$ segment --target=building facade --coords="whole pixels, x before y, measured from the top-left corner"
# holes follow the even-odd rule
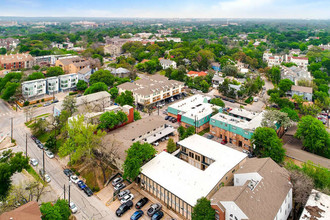
[[[67,74],[58,76],[60,83],[59,90],[62,91],[66,91],[75,88],[78,82],[78,75],[77,73],[73,73],[71,74]]]
[[[160,65],[161,65],[163,69],[171,68],[176,69],[177,67],[177,66],[176,62],[168,59],[161,59],[160,61]]]
[[[293,85],[295,86],[292,86],[290,91],[287,92],[288,95],[292,97],[294,96],[292,95],[296,95],[303,96],[303,99],[308,101],[310,102],[314,101],[312,100],[313,96],[313,88],[309,87],[297,86]]]
[[[18,70],[19,69],[32,68],[33,64],[34,66],[34,61],[33,57],[29,54],[17,54],[9,55],[5,54],[7,55],[0,55],[0,67],[4,69]]]
[[[59,92],[59,78],[57,77],[48,77],[50,78],[46,78],[47,86],[46,85],[46,90],[47,94],[54,94]]]
[[[28,99],[34,97],[38,97],[42,96],[46,94],[46,88],[47,88],[45,79],[38,79],[36,80],[26,81],[22,83],[22,94],[25,99]]]

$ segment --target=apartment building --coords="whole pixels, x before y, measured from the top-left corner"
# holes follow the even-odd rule
[[[234,173],[245,163],[247,155],[243,153],[206,138],[199,135],[193,135],[177,143],[180,148],[180,152],[175,156],[166,152],[162,152],[147,163],[141,169],[140,180],[140,186],[145,190],[153,195],[161,201],[165,206],[179,214],[186,219],[191,219],[192,210],[199,198],[204,197],[209,199],[222,187],[232,183]]]
[[[7,55],[0,55],[0,68],[7,69],[15,70],[27,68],[32,68],[33,64],[34,66],[34,61],[33,57],[29,54],[15,54],[9,55],[5,54]]]
[[[99,59],[87,59],[76,56],[76,57],[65,58],[61,58],[59,59],[55,62],[55,66],[58,66],[62,68],[66,74],[71,73],[76,73],[87,67],[94,68],[100,68],[100,63]]]
[[[82,80],[86,82],[87,83],[89,83],[90,77],[94,71],[94,69],[89,68],[89,66],[84,68],[79,71],[78,72],[78,80]],[[95,70],[96,72],[97,70],[97,69]]]
[[[296,64],[299,68],[301,68],[305,70],[307,70],[308,62],[308,58],[306,57],[300,57],[287,55],[287,54],[283,56],[279,55],[273,55],[273,54],[269,52],[265,52],[263,55],[263,60],[268,63],[269,68],[270,67],[275,66],[280,66],[282,62],[289,63],[289,62],[292,63]]]
[[[25,99],[29,99],[33,97],[40,97],[46,94],[46,79],[38,79],[36,80],[26,81],[22,83],[22,94]]]
[[[254,158],[246,161],[234,174],[234,182],[233,186],[224,186],[211,197],[211,207],[216,210],[215,220],[237,220],[239,219],[254,220],[260,219],[265,220],[286,220],[290,215],[292,207],[292,185],[290,181],[290,176],[288,172],[277,164],[270,158]]]
[[[5,48],[7,51],[15,49],[19,43],[20,42],[19,39],[10,38],[6,38],[4,39],[0,39],[0,48]]]
[[[51,94],[55,93],[54,94],[59,92],[59,87],[60,83],[59,82],[59,78],[57,77],[48,77],[50,78],[46,78],[46,92],[47,94]]]
[[[313,96],[313,88],[311,87],[297,86],[295,85],[291,87],[291,90],[287,92],[288,95],[292,97],[296,94],[296,95],[303,96],[303,99],[308,101],[310,102],[314,101],[312,100]]]
[[[250,140],[256,128],[261,127],[261,122],[263,118],[263,112],[260,113],[250,112],[246,110],[237,108],[232,110],[228,112],[222,110],[221,108],[219,113],[211,117],[209,124],[210,124],[210,131],[213,135],[222,139],[237,146],[241,147],[247,150],[252,150],[252,145]]]
[[[298,85],[298,81],[302,80],[306,80],[311,82],[313,79],[310,73],[310,72],[307,71],[298,67],[294,66],[290,67],[282,66],[281,69],[281,79],[288,79],[295,83],[295,85]]]
[[[160,65],[161,65],[163,69],[171,68],[176,69],[177,67],[177,66],[176,62],[168,59],[160,59]]]
[[[59,86],[60,91],[65,91],[76,88],[75,87],[78,82],[78,75],[77,73],[73,73],[71,74],[67,74],[58,76],[60,83],[60,88]]]
[[[299,220],[312,220],[310,219],[319,220],[326,220],[330,219],[330,196],[317,190],[313,189],[312,190],[308,199],[306,203],[303,211],[300,216]],[[315,212],[311,210],[319,210]]]
[[[214,110],[218,112],[220,108],[217,106],[209,103],[210,97],[198,94],[193,96],[192,96],[174,104],[170,105],[167,110],[169,116],[176,118],[181,125],[186,128],[191,126],[195,127],[197,132],[199,132],[209,127],[209,122]]]
[[[140,79],[133,82],[127,82],[116,87],[119,89],[119,93],[126,91],[131,91],[135,100],[136,105],[141,106],[146,106],[156,104],[156,103],[180,94],[184,91],[184,83],[179,81],[174,80],[170,80],[166,77],[161,75],[153,75],[146,78]]]

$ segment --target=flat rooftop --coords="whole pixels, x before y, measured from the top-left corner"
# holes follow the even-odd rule
[[[207,102],[211,99],[210,97],[198,94],[191,96],[181,101],[175,103],[169,106],[171,108],[178,110],[178,112],[186,113],[187,112],[197,107],[202,104]]]
[[[214,109],[220,110],[219,109],[220,107],[209,103],[202,103],[201,105],[190,110],[183,114],[181,115],[189,118],[196,120],[195,119],[196,116],[197,120],[201,119],[207,116],[212,114],[213,110]]]
[[[319,220],[326,220],[330,219],[330,196],[329,196],[314,189],[313,189],[308,199],[304,209],[300,217],[300,220],[308,220],[312,219]],[[315,215],[320,213],[320,216]],[[319,209],[319,211],[315,210]]]
[[[214,160],[214,162],[207,168],[204,171],[166,152],[162,152],[142,167],[142,173],[168,190],[192,206],[194,206],[199,198],[207,196],[216,185],[231,169],[242,161],[248,155],[196,134],[178,142],[178,144],[190,149]]]

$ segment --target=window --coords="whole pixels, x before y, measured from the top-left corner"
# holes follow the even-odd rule
[[[196,155],[195,154],[195,159],[198,161],[200,161],[200,156]]]
[[[231,128],[234,130],[238,129],[234,126]]]
[[[194,153],[190,152],[189,153],[189,157],[194,158]]]

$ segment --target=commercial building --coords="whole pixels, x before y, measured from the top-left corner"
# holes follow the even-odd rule
[[[36,80],[26,81],[22,83],[22,94],[25,99],[29,99],[33,97],[38,97],[42,96],[46,94],[46,79],[38,79]]]
[[[237,108],[232,110],[228,112],[222,110],[221,108],[219,113],[211,117],[210,122],[210,131],[213,135],[222,139],[237,146],[241,147],[247,150],[252,150],[252,145],[250,140],[256,128],[261,127],[261,122],[263,118],[263,112],[260,113],[250,112],[246,110]]]
[[[169,116],[176,118],[181,125],[186,128],[192,126],[196,128],[196,132],[199,132],[209,127],[209,122],[212,115],[213,111],[219,111],[219,107],[215,105],[210,104],[209,102],[211,98],[209,97],[198,94],[193,96],[192,96],[185,99],[169,106],[167,110]]]
[[[305,205],[303,212],[302,212],[299,220],[326,220],[330,219],[330,196],[314,189],[312,189],[311,193]]]
[[[287,92],[287,94],[292,97],[294,96],[292,95],[296,95],[303,96],[303,99],[308,101],[311,102],[312,102],[313,94],[313,88],[311,87],[297,86],[293,85],[295,86],[292,86],[290,91]]]
[[[238,219],[255,220],[259,219],[266,220],[286,220],[290,214],[292,207],[292,185],[290,181],[290,176],[288,172],[277,164],[270,158],[255,158],[247,160],[243,165],[242,164],[234,175],[234,186],[226,186],[222,188],[212,196],[211,201],[212,208],[215,209],[216,213],[215,219],[220,220],[231,220]]]
[[[105,91],[95,93],[79,97],[76,98],[76,105],[78,112],[79,113],[98,112],[104,111],[105,108],[110,107],[111,103],[110,97],[111,99],[111,97],[109,93]],[[62,108],[62,102],[59,102],[55,104],[54,109],[54,116],[59,116],[61,112]]]
[[[203,197],[210,199],[222,186],[230,184],[233,180],[233,175],[246,160],[246,154],[240,152],[199,135],[193,135],[179,142],[180,151],[178,155],[174,155],[164,152],[155,157],[141,168],[140,180],[140,184],[142,188],[155,196],[167,207],[182,215],[185,219],[191,219],[192,208],[196,205],[197,200]]]
[[[131,91],[134,97],[136,105],[141,106],[145,106],[152,105],[170,98],[176,95],[180,95],[183,91],[184,83],[179,81],[174,80],[170,80],[166,77],[161,75],[153,75],[146,78],[140,79],[133,82],[127,82],[122,84],[117,87],[120,93],[127,91]]]
[[[177,66],[176,62],[168,59],[160,59],[160,65],[161,65],[163,69],[171,68],[176,69],[177,67]]]
[[[60,88],[59,86],[60,91],[66,91],[75,88],[78,82],[78,74],[76,73],[72,73],[70,74],[60,75],[58,76],[60,83]]]
[[[161,116],[152,115],[151,116],[144,118],[126,125],[108,133],[103,139],[106,144],[105,150],[114,157],[115,164],[118,169],[122,170],[122,165],[124,162],[127,154],[126,151],[130,148],[132,144],[138,141],[142,143],[152,143],[160,139],[173,133],[175,130],[173,127],[167,124],[168,122],[163,119]]]
[[[0,55],[0,68],[7,69],[17,70],[19,69],[32,68],[33,64],[34,66],[34,61],[33,57],[29,54],[13,54],[9,55],[5,54],[7,55]]]

